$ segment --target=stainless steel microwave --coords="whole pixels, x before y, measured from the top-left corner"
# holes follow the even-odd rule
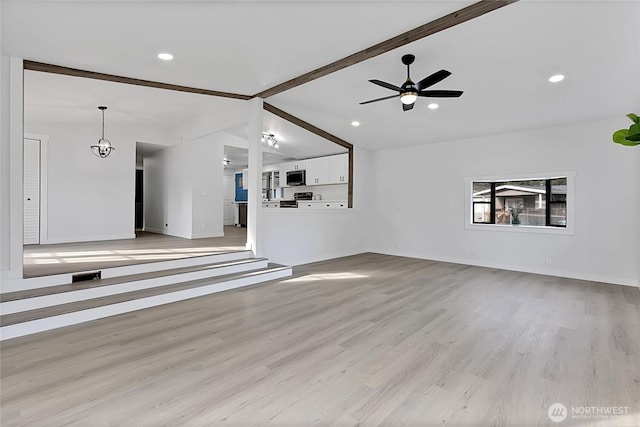
[[[306,185],[306,170],[297,170],[295,171],[288,171],[286,175],[286,182],[288,186],[297,186]]]

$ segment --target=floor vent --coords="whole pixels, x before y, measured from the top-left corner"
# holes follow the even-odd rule
[[[93,272],[76,274],[72,276],[72,283],[82,282],[85,281],[100,280],[101,278],[101,271],[96,271],[98,272]]]

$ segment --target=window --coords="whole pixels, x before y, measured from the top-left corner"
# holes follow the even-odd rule
[[[519,180],[484,180],[472,181],[472,214],[471,223],[478,224],[518,225],[567,228],[567,177],[561,177]]]

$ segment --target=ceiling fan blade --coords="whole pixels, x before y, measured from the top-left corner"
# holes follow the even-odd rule
[[[436,97],[447,98],[460,97],[463,93],[463,91],[451,90],[427,90],[418,92],[418,96],[423,97]]]
[[[441,81],[451,75],[452,73],[446,70],[442,69],[442,70],[436,72],[418,82],[416,86],[420,90],[427,88]]]
[[[385,88],[393,90],[398,92],[402,92],[402,89],[399,87],[386,82],[380,81],[382,80],[372,79],[374,80],[369,80],[370,82]]]
[[[388,99],[399,97],[399,94],[395,95],[393,95],[376,99],[371,100],[363,102],[360,103],[360,105],[368,104],[371,103]]]
[[[407,111],[412,109],[414,107],[414,103],[410,104],[403,104],[402,103],[403,111]]]

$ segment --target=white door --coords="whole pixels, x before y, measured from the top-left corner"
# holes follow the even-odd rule
[[[223,224],[226,225],[234,225],[233,204],[233,198],[235,182],[235,177],[233,176],[223,175],[223,191],[224,195],[223,197],[224,201],[223,206],[224,211]]]
[[[23,201],[24,205],[23,214],[24,218],[23,229],[24,234],[23,241],[24,245],[40,243],[40,140],[28,139],[24,139],[23,170],[24,183],[23,192]]]

